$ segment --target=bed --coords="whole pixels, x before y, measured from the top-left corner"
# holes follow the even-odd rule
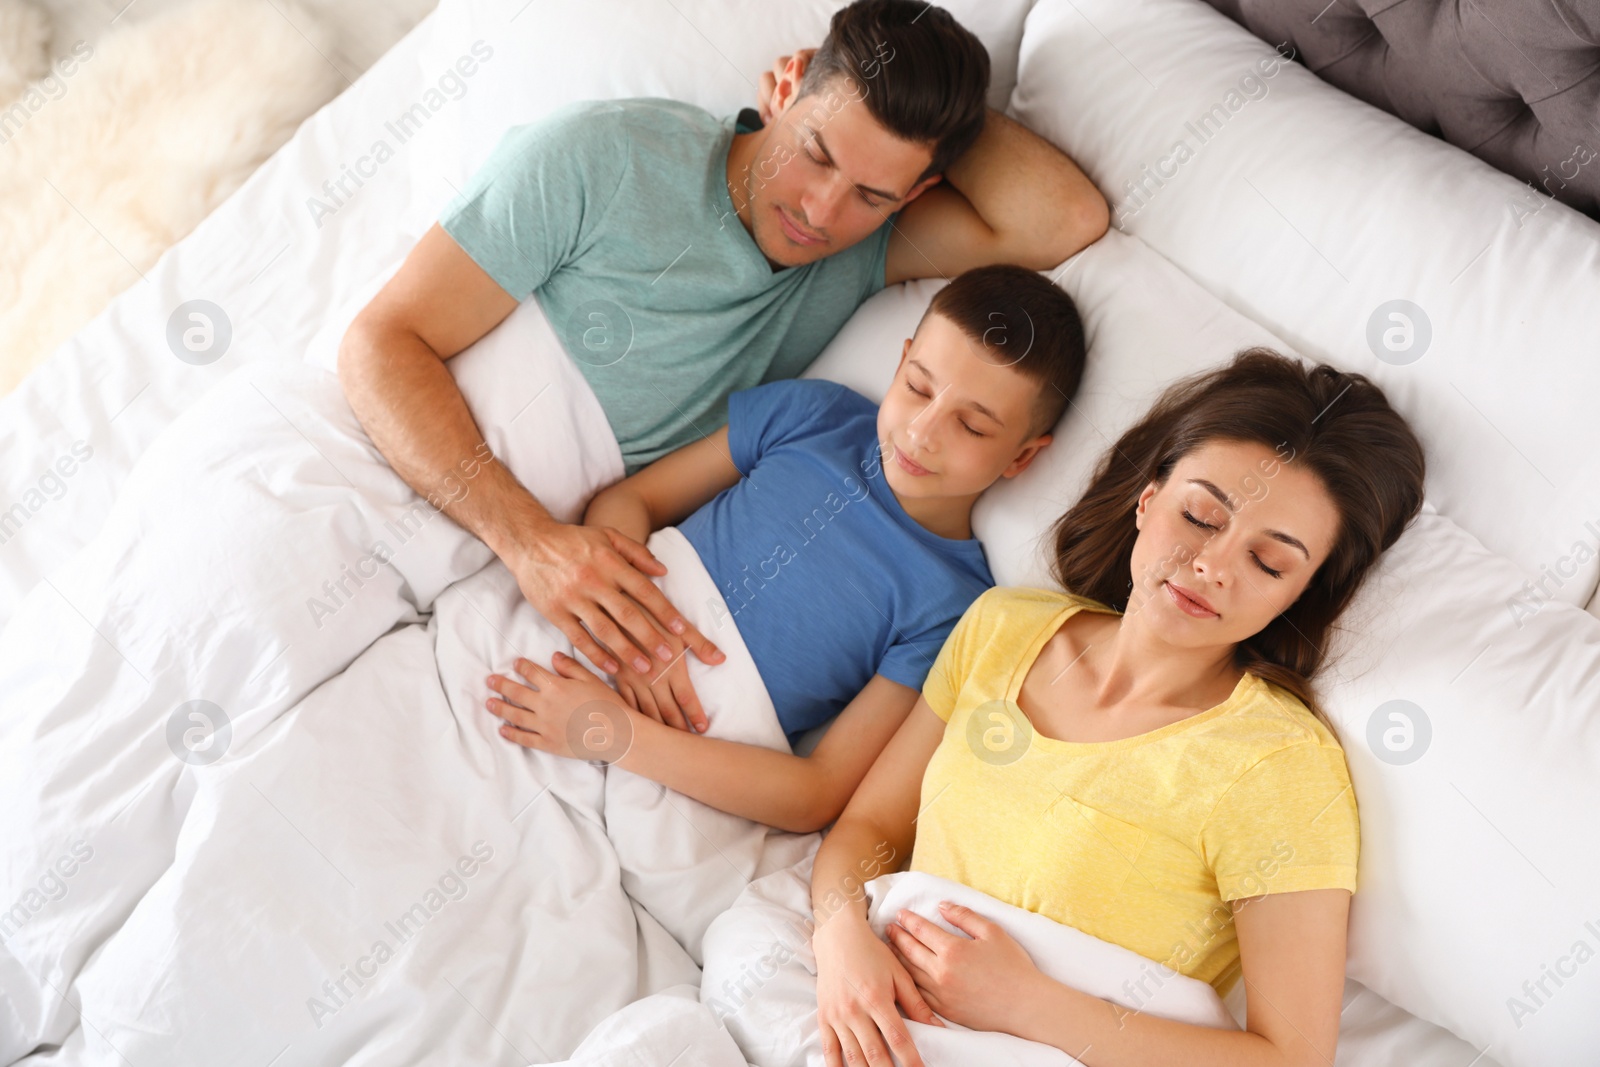
[[[1348,615],[1326,691],[1362,806],[1363,842],[1338,1063],[1505,1067],[1593,1062],[1600,981],[1600,855],[1571,834],[1600,816],[1600,620],[1586,611],[1600,582],[1600,480],[1592,409],[1600,368],[1589,358],[1599,323],[1600,227],[1574,209],[1330,86],[1198,0],[1045,0],[947,6],[985,39],[996,64],[992,101],[1072,154],[1109,196],[1114,232],[1050,274],[1083,308],[1091,344],[1089,376],[1044,463],[983,499],[975,523],[1000,584],[1045,584],[1038,532],[1073,499],[1098,451],[1170,380],[1260,342],[1374,376],[1417,429],[1429,452],[1428,506]],[[833,4],[788,3],[754,17],[718,0],[645,5],[612,19],[576,3],[449,0],[295,136],[264,168],[0,405],[0,502],[0,621],[60,594],[64,564],[104,534],[135,465],[166,439],[201,397],[249,379],[338,419],[301,367],[330,368],[343,324],[388,274],[505,129],[579,97],[668,94],[725,114],[747,103],[773,56],[819,39]],[[463,921],[455,928],[468,956],[425,966],[388,1014],[365,1020],[314,989],[235,1047],[264,1063],[563,1060],[611,1009],[697,981],[695,931],[670,929],[671,883],[648,870],[648,841],[662,824],[641,822],[629,899],[608,904],[619,933],[604,966],[633,971],[570,1021],[517,1029],[528,997],[555,991],[556,976],[497,964],[503,939]],[[168,822],[182,833],[144,859],[158,888],[127,903],[147,926],[109,927],[89,958],[34,1005],[45,1030],[0,1016],[0,1062],[206,1061],[203,1025],[175,1003],[244,967],[225,953],[195,969],[171,904],[192,888],[171,871],[200,869],[206,833],[260,831],[220,782],[252,758],[282,774],[328,753],[315,739],[268,717],[238,726],[233,750],[209,768],[178,768]],[[940,283],[929,280],[886,289],[860,310],[810,371],[879,397],[902,338]],[[542,333],[537,317],[519,312],[481,358],[455,360],[478,382],[479,420],[536,464],[510,427],[524,395],[495,397],[488,383]],[[438,638],[449,603],[493,590],[468,546],[412,620]],[[590,1062],[668,1062],[667,1037],[620,1014]],[[728,829],[742,882],[776,870],[811,845]],[[358,1036],[340,1047],[299,1040],[313,998]],[[577,773],[552,785],[569,809],[606,810],[605,785]],[[25,911],[35,934],[90,887],[92,860],[54,902]],[[29,774],[29,752],[0,712],[4,774]],[[545,433],[592,434],[594,414],[577,397]],[[21,901],[46,871],[13,863],[0,907]],[[202,353],[171,339],[197,308],[215,329]],[[314,892],[257,914],[282,935]],[[334,701],[357,685],[334,656],[319,700]],[[426,654],[378,629],[395,670]],[[571,500],[611,469],[602,457],[567,489]],[[116,961],[151,961],[155,942],[165,985]],[[1384,731],[1398,721],[1421,739],[1396,752]],[[22,982],[17,956],[0,956],[0,982]],[[178,589],[172,603],[200,605],[217,590]],[[473,866],[472,841],[433,866]],[[515,908],[491,913],[502,930],[517,923]],[[313,962],[337,979],[344,955]],[[406,911],[408,886],[382,907]]]

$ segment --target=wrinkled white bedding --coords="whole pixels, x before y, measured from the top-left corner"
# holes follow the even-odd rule
[[[583,1043],[570,1062],[584,1065],[667,1063],[687,1054],[703,1065],[737,1064],[736,1049],[755,1067],[820,1067],[823,1061],[816,1025],[816,962],[811,947],[810,859],[754,881],[706,933],[705,966],[698,1001],[681,989],[668,990],[625,1008]],[[903,908],[957,933],[938,913],[939,901],[962,904],[997,923],[1023,946],[1048,976],[1133,1011],[1195,1024],[1235,1030],[1239,1026],[1210,985],[1175,973],[1130,951],[1000,901],[958,883],[917,871],[876,877],[865,885],[870,923],[878,936]],[[951,1022],[940,1028],[908,1020],[907,1028],[927,1067],[1081,1067],[1081,1061],[1059,1049],[1003,1033],[976,1032]]]
[[[172,864],[95,955],[75,985],[92,1027],[74,1030],[63,1053],[73,1063],[215,1064],[240,1057],[265,1062],[288,1047],[296,1064],[541,1063],[567,1054],[597,1022],[638,997],[698,977],[693,958],[645,908],[672,902],[658,891],[669,858],[708,852],[715,861],[669,872],[697,906],[667,915],[669,928],[681,929],[686,915],[724,911],[751,878],[802,855],[816,837],[777,834],[603,766],[514,747],[496,734],[499,721],[484,709],[484,676],[522,653],[541,660],[572,647],[522,599],[508,570],[494,562],[438,595],[428,624],[403,624],[224,759],[198,770]],[[690,662],[718,736],[785,742],[748,652],[723,611],[717,638],[730,658],[715,669]],[[670,528],[649,542],[670,569],[661,586],[701,625],[711,626],[721,599],[685,539]],[[628,880],[643,887],[636,900],[623,890]]]

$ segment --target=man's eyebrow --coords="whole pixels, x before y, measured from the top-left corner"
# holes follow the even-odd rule
[[[989,418],[1001,427],[1005,427],[1004,421],[994,412],[986,406],[975,400],[968,400],[965,405]],[[915,359],[909,359],[908,364],[916,367],[926,375],[930,385],[936,385],[936,378],[923,363]]]
[[[1305,545],[1298,539],[1284,532],[1270,529],[1264,532],[1267,536],[1298,549],[1309,559],[1309,553]],[[1201,479],[1190,479],[1190,484],[1195,484],[1201,486],[1232,512],[1234,510],[1225,493],[1214,484],[1207,480]]]
[[[813,129],[808,125],[804,125],[804,129],[815,141],[825,160],[831,165],[836,165],[826,147],[820,132]],[[887,200],[898,201],[902,199],[899,195],[870,187],[856,184],[856,188],[862,192]]]

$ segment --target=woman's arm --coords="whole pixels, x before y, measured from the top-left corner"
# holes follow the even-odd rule
[[[899,869],[908,861],[914,841],[923,775],[944,734],[945,724],[920,697],[905,721],[874,764],[819,850],[813,865],[812,900],[817,927],[813,937],[818,969],[818,1021],[827,1067],[841,1067],[841,1063],[887,1063],[890,1050],[904,1067],[922,1067],[922,1062],[897,1011],[897,1001],[914,1020],[942,1026],[918,992],[908,972],[869,928],[863,884],[876,874]]]
[[[917,700],[917,691],[876,674],[836,719],[809,757],[738,743],[691,735],[641,715],[633,717],[635,731],[631,746],[615,765],[653,780],[717,808],[786,830],[801,832],[815,831],[834,821]]]
[[[915,916],[903,915],[904,930],[890,927],[891,941],[929,1003],[946,1017],[976,1029],[1000,1030],[1061,1048],[1090,1067],[1147,1067],[1178,1062],[1193,1067],[1326,1067],[1334,1062],[1345,970],[1347,921],[1351,894],[1342,888],[1272,894],[1233,902],[1246,994],[1248,1029],[1241,1032],[1180,1023],[1118,1006],[1047,978],[1002,930],[962,908],[945,915],[971,938],[954,936]]]

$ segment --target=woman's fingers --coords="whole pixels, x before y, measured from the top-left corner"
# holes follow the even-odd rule
[[[890,946],[901,960],[921,973],[911,976],[921,982],[936,960],[936,956],[928,947],[897,924],[891,924],[885,929]]]
[[[895,1000],[910,1019],[930,1025],[940,1026],[944,1025],[928,1004],[911,973],[907,970],[895,975]]]
[[[873,1023],[884,1049],[883,1063],[889,1064],[888,1052],[892,1054],[902,1067],[923,1067],[923,1063],[904,1023],[891,1001],[887,1007],[870,1005]]]
[[[866,1056],[854,1032],[848,1024],[835,1028],[840,1048],[841,1064],[851,1066],[867,1063]]]
[[[917,913],[903,909],[896,914],[896,919],[911,937],[933,951],[938,952],[950,943],[958,939],[957,935],[951,934],[934,923],[927,920]]]

